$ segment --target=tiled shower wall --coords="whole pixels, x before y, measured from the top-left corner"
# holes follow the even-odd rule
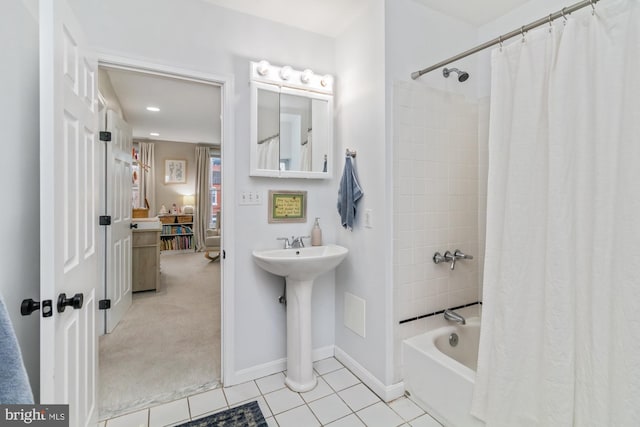
[[[475,302],[481,299],[481,276],[479,266],[483,259],[484,239],[484,214],[478,214],[487,204],[479,196],[486,198],[486,145],[479,144],[479,134],[486,138],[486,126],[479,126],[479,113],[488,114],[488,101],[479,102],[461,96],[429,88],[414,82],[396,82],[393,88],[394,110],[393,114],[394,174],[394,224],[395,376],[396,382],[402,378],[401,340],[428,330],[431,318],[421,319],[399,325],[401,320],[415,317],[447,308]],[[453,272],[448,263],[434,264],[432,258],[435,252],[455,251],[455,248],[474,256],[473,260],[458,261]],[[479,173],[485,174],[481,180]]]

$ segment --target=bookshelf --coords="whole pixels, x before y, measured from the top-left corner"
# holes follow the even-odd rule
[[[162,230],[160,235],[162,251],[179,250],[188,250],[194,248],[193,235],[193,215],[189,214],[177,214],[175,215],[160,215],[159,217],[162,224]]]

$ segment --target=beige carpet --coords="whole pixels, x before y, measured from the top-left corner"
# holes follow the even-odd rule
[[[219,383],[220,367],[220,263],[206,260],[202,253],[184,252],[161,252],[161,265],[160,286],[157,291],[134,293],[132,305],[113,333],[101,336],[99,344],[99,418],[104,419],[162,402],[166,402],[191,394],[196,391],[214,388]]]

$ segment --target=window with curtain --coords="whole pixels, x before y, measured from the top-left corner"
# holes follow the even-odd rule
[[[210,150],[210,200],[211,204],[210,211],[209,228],[214,229],[218,228],[220,226],[217,222],[218,214],[221,209],[221,161],[220,152],[217,148]]]

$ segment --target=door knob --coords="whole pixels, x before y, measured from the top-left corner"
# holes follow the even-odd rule
[[[133,224],[135,223],[130,223],[129,225],[130,229],[135,229],[133,228],[137,229],[138,228],[138,224],[137,223]]]
[[[40,303],[39,301],[35,301],[32,299],[24,299],[21,304],[21,308],[20,311],[23,316],[31,315],[34,312],[40,309]]]
[[[65,312],[66,306],[70,306],[74,309],[78,309],[82,308],[83,302],[83,294],[79,293],[75,294],[72,298],[67,298],[65,293],[61,293],[58,298],[57,305],[57,311],[60,313]]]
[[[51,317],[53,313],[51,300],[43,300],[41,303],[32,299],[24,299],[21,304],[21,313],[23,316],[27,316],[38,310],[42,309],[42,317]]]

